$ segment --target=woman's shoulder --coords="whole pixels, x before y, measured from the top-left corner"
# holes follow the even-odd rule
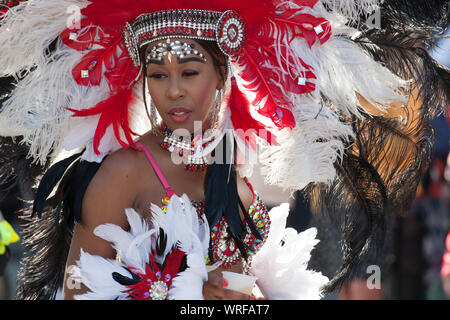
[[[120,149],[108,155],[103,161],[100,168],[105,174],[111,175],[111,178],[115,178],[118,179],[122,178],[131,177],[138,173],[137,167],[140,159],[139,154],[141,153],[131,148],[127,149]]]
[[[100,221],[93,222],[92,220],[104,219],[114,221],[119,225],[117,218],[122,222],[124,221],[124,215],[118,213],[123,213],[124,208],[132,207],[134,201],[136,196],[139,182],[139,156],[137,151],[128,149],[122,149],[108,155],[101,164],[100,167],[90,182],[84,195],[82,207],[82,222],[96,224]]]

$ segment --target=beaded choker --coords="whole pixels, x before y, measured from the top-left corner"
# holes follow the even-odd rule
[[[207,160],[202,156],[194,157],[195,151],[200,151],[207,145],[202,143],[202,136],[196,135],[191,134],[191,136],[180,136],[176,134],[171,130],[167,126],[163,125],[163,129],[164,139],[160,146],[164,149],[172,153],[176,153],[185,160],[185,169],[189,171],[204,171],[208,167]]]

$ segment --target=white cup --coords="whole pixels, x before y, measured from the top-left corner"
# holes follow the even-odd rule
[[[225,271],[222,271],[223,278],[228,282],[228,286],[225,288],[232,290],[240,292],[249,295],[253,294],[252,293],[253,288],[258,277],[238,273]]]

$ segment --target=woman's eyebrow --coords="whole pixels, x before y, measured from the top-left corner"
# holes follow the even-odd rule
[[[198,57],[192,56],[194,57],[178,58],[178,63],[181,64],[193,61],[203,63],[207,62],[203,59]]]
[[[182,64],[193,61],[196,62],[205,63],[205,60],[201,58],[197,57],[193,57],[179,58],[178,56],[178,63],[181,64]],[[159,65],[165,65],[165,64],[164,60],[150,59],[148,61],[149,65],[151,63]]]

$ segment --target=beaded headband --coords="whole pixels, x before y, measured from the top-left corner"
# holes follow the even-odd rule
[[[122,32],[128,52],[135,66],[139,66],[141,62],[139,54],[139,49],[149,43],[172,37],[196,39],[203,40],[216,41],[221,51],[228,56],[234,56],[239,55],[240,50],[245,39],[245,25],[242,18],[238,16],[236,12],[232,10],[228,10],[224,12],[201,10],[169,10],[139,15],[133,23],[125,23]]]
[[[195,45],[191,43],[191,44],[177,40],[175,41],[171,41],[170,38],[167,38],[166,42],[161,42],[152,48],[147,48],[146,61],[147,64],[151,59],[155,60],[162,61],[164,56],[168,56],[169,62],[171,62],[171,57],[174,55],[181,59],[188,55],[193,54],[199,56],[204,62],[208,61],[202,53],[195,49]]]

